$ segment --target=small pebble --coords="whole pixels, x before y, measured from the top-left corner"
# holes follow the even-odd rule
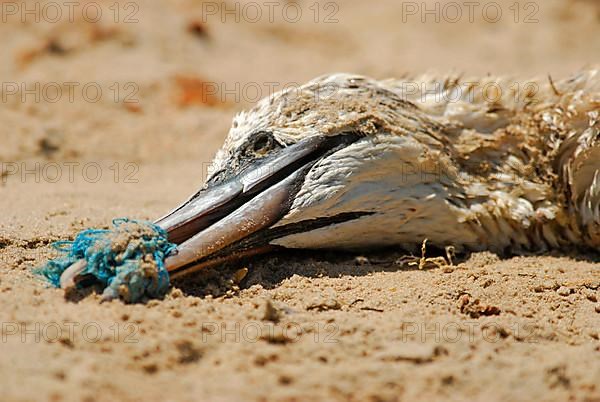
[[[280,313],[278,309],[273,306],[272,302],[268,299],[265,302],[263,315],[262,320],[265,321],[278,322],[280,319],[281,314]]]
[[[571,289],[567,287],[563,286],[562,286],[558,288],[557,293],[562,296],[567,296],[571,294]]]
[[[363,256],[356,256],[355,259],[355,264],[358,265],[369,265],[370,263],[369,259],[367,257]]]
[[[173,289],[170,295],[173,299],[180,298],[184,296],[182,291],[180,290],[182,289],[174,288]]]
[[[598,299],[594,291],[585,288],[581,290],[581,292],[589,301],[594,302],[594,303],[598,301]]]

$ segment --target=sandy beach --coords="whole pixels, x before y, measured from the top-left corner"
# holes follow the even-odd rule
[[[71,9],[60,2],[2,2],[0,73],[3,78],[0,135],[0,392],[0,401],[288,401],[321,400],[380,401],[420,400],[487,401],[600,401],[600,257],[571,250],[549,254],[502,258],[487,252],[460,257],[453,266],[420,270],[399,264],[401,249],[361,254],[291,251],[258,257],[241,266],[209,271],[174,283],[166,298],[137,304],[99,303],[99,294],[89,290],[66,300],[62,291],[49,286],[31,271],[56,255],[52,242],[72,238],[83,228],[109,227],[113,218],[158,219],[201,186],[213,155],[223,142],[234,115],[270,93],[330,72],[352,72],[379,78],[453,73],[471,76],[499,75],[513,77],[516,85],[525,85],[529,77],[562,78],[600,62],[600,4],[593,1],[483,2],[471,10],[461,2],[452,10],[443,2],[290,1],[276,2],[126,1],[75,2]]]

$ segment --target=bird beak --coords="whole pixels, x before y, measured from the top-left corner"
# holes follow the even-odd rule
[[[355,133],[335,136],[317,136],[307,138],[295,144],[282,149],[267,157],[254,161],[249,168],[216,184],[209,185],[195,194],[190,199],[155,223],[167,231],[169,240],[178,245],[176,253],[166,258],[165,265],[172,279],[203,268],[268,251],[273,248],[268,242],[277,237],[267,229],[274,225],[290,210],[294,197],[300,188],[307,173],[315,163],[326,155],[346,146],[360,138]]]

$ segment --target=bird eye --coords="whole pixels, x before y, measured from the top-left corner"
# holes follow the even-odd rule
[[[256,138],[252,145],[252,149],[254,153],[260,155],[264,154],[270,150],[273,146],[273,139],[271,135],[267,133],[260,133]]]

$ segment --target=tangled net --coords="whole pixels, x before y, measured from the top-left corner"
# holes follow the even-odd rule
[[[80,232],[73,241],[60,241],[52,245],[64,255],[48,262],[36,271],[46,278],[54,287],[60,287],[60,279],[63,272],[74,263],[83,259],[87,264],[81,276],[92,277],[104,287],[103,298],[110,299],[118,297],[127,302],[137,302],[145,297],[156,298],[164,296],[169,286],[169,275],[164,264],[164,258],[175,249],[176,245],[168,241],[166,231],[151,222],[121,218],[113,220],[113,229],[88,229]]]

